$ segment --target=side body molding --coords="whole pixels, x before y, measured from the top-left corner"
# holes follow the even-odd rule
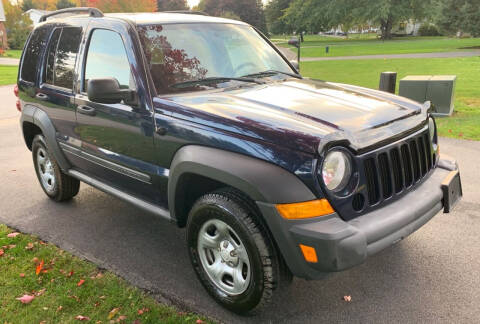
[[[189,175],[199,175],[225,184],[240,190],[256,201],[272,203],[287,203],[307,201],[317,199],[311,191],[302,181],[293,174],[278,166],[255,158],[240,154],[208,147],[194,145],[184,146],[184,147],[177,151],[171,164],[168,188],[168,201],[172,218],[177,220],[176,213],[177,207],[183,203],[181,195],[177,196],[179,185],[182,181],[182,177]]]
[[[47,114],[43,111],[31,105],[25,105],[25,107],[23,108],[20,122],[23,130],[23,126],[24,122],[28,122],[32,123],[40,128],[44,136],[48,146],[49,150],[55,157],[62,171],[67,172],[71,168],[70,164],[66,159],[61,150],[57,141],[55,128],[52,123]]]

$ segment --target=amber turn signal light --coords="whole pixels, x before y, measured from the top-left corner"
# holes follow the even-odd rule
[[[289,219],[302,219],[311,218],[315,217],[322,216],[334,213],[334,210],[326,199],[320,199],[306,202],[287,204],[277,204],[276,207],[278,211],[284,218]]]
[[[316,250],[312,247],[301,244],[299,244],[299,246],[303,254],[304,258],[307,262],[313,263],[317,263],[318,261]]]

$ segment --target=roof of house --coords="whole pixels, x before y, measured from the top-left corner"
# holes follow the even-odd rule
[[[30,9],[25,12],[27,14],[36,13],[40,15],[44,15],[53,12],[51,11],[36,9]]]
[[[5,14],[4,15],[4,10],[3,5],[1,0],[0,3],[0,22],[5,21],[6,21]]]

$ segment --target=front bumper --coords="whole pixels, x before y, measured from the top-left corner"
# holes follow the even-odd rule
[[[283,219],[272,204],[257,202],[284,258],[292,273],[296,276],[308,279],[316,279],[324,277],[327,273],[345,270],[363,262],[370,256],[401,240],[418,229],[444,208],[443,199],[444,195],[441,186],[443,180],[448,176],[450,172],[458,169],[456,162],[450,159],[442,159],[427,180],[421,185],[394,202],[379,209],[346,222],[336,214],[305,220],[297,220],[293,221]],[[318,258],[318,263],[306,263],[298,244],[308,245],[315,248]]]

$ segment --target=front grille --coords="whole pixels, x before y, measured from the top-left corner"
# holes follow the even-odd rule
[[[369,205],[372,206],[390,198],[395,195],[399,194],[422,180],[434,166],[435,157],[433,156],[428,133],[427,131],[390,146],[371,155],[367,155],[363,163],[364,173]]]

